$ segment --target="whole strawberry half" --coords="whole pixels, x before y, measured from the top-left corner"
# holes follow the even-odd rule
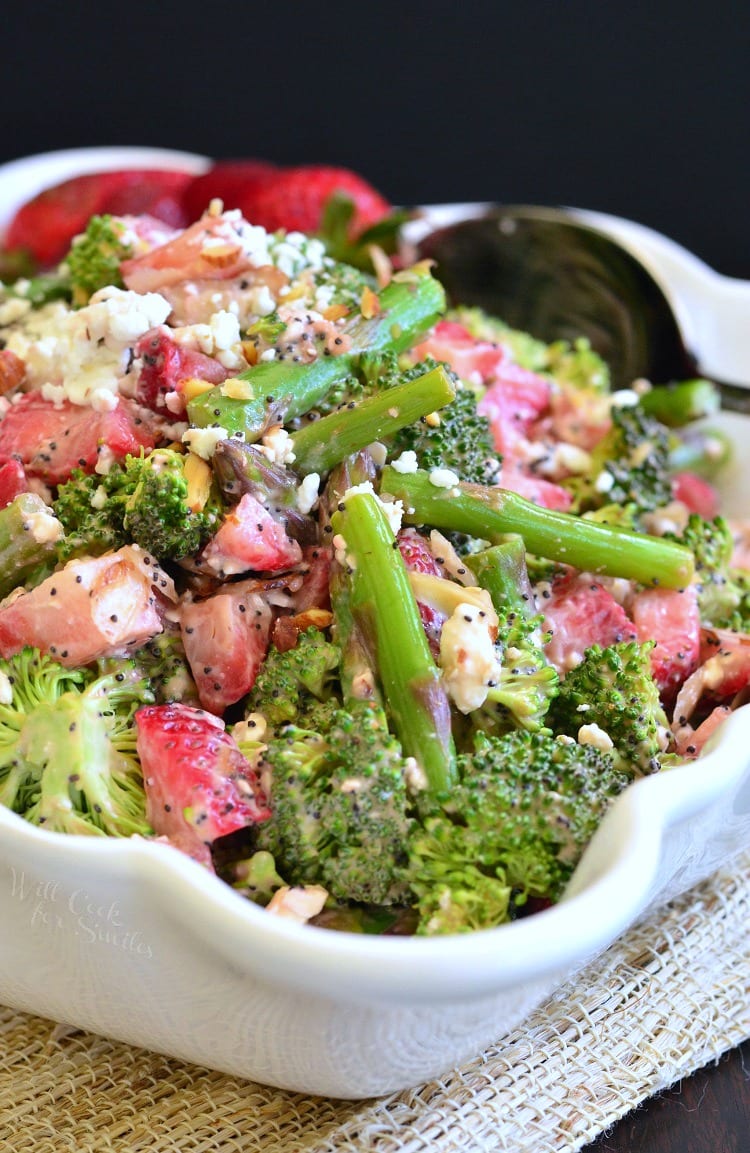
[[[355,236],[388,215],[391,210],[390,203],[364,179],[348,169],[322,166],[299,166],[280,170],[273,178],[261,183],[255,196],[247,196],[243,203],[244,215],[254,224],[261,225],[271,232],[281,228],[291,231],[314,233],[320,231],[327,203],[335,196],[345,197],[353,203],[354,209],[349,225],[351,236]]]

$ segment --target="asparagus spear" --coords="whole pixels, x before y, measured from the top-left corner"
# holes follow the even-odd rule
[[[502,543],[465,557],[464,562],[476,578],[479,586],[487,590],[498,613],[507,618],[513,615],[522,620],[527,620],[536,614],[535,599],[526,564],[526,547],[522,537],[517,534],[511,534]]]
[[[292,436],[295,470],[305,474],[312,472],[325,473],[342,460],[378,440],[389,437],[398,430],[443,407],[456,397],[455,386],[442,365],[438,366],[414,379],[368,397],[307,425]]]
[[[640,396],[640,403],[644,411],[668,427],[673,428],[680,428],[702,418],[716,414],[721,409],[721,397],[714,383],[702,377],[653,387]]]
[[[0,598],[4,596],[21,583],[36,569],[55,556],[57,542],[63,535],[62,526],[39,495],[31,493],[22,493],[0,511]]]
[[[425,774],[428,794],[437,796],[450,789],[456,778],[456,758],[451,733],[450,706],[427,642],[416,602],[410,587],[407,571],[382,506],[374,494],[350,492],[332,517],[332,528],[342,537],[347,559],[351,611],[368,651],[374,653],[377,673],[394,729],[406,755],[414,758]]]
[[[337,356],[320,356],[309,365],[277,360],[259,363],[239,376],[196,397],[188,403],[188,415],[192,424],[199,427],[219,425],[230,433],[243,432],[248,441],[257,440],[269,426],[285,422],[308,411],[324,398],[332,386],[353,374],[358,354],[366,350],[392,350],[398,353],[410,347],[418,337],[435,323],[445,308],[444,290],[426,269],[417,267],[404,279],[395,279],[380,292],[378,313],[370,318],[358,314],[342,325],[342,333],[351,337],[350,352]]]
[[[449,488],[435,486],[424,470],[402,475],[388,465],[382,472],[381,491],[403,502],[405,521],[466,533],[476,538],[490,541],[509,533],[520,533],[529,552],[589,572],[622,577],[647,585],[681,588],[691,583],[695,560],[689,549],[670,541],[538,506],[515,493],[501,488],[460,482]]]

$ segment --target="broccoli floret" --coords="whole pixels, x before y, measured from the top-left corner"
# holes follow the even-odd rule
[[[564,482],[574,496],[574,511],[581,512],[599,508],[605,504],[635,505],[641,513],[666,506],[672,498],[670,450],[671,444],[669,432],[663,425],[647,414],[640,404],[611,407],[611,428],[593,449],[591,467],[585,477],[576,477]]]
[[[272,645],[261,667],[247,702],[247,712],[260,713],[271,728],[293,722],[299,722],[314,701],[326,701],[331,695],[340,661],[340,649],[315,628],[310,628],[299,634],[295,647],[282,652]]]
[[[165,627],[164,631],[148,640],[138,651],[134,658],[139,669],[150,682],[156,703],[160,704],[176,701],[192,705],[199,706],[199,696],[184,649],[181,631],[175,627]]]
[[[618,771],[611,755],[591,747],[564,742],[546,733],[519,731],[500,736],[476,735],[474,751],[459,757],[460,782],[441,811],[414,828],[409,842],[408,880],[420,914],[419,934],[455,933],[491,927],[513,918],[530,898],[557,901],[612,799],[628,784],[628,776]]]
[[[478,397],[471,388],[463,387],[458,389],[455,398],[441,410],[434,423],[423,420],[402,429],[393,439],[390,456],[395,457],[406,451],[414,451],[420,468],[429,471],[439,468],[452,470],[461,480],[481,484],[491,484],[495,481],[501,462],[495,450],[489,420],[477,410]],[[423,371],[426,362],[420,362]]]
[[[263,906],[268,904],[277,890],[288,884],[277,872],[273,856],[267,850],[258,850],[248,858],[233,863],[230,872],[230,882],[234,888],[254,903]]]
[[[98,555],[132,540],[160,560],[177,559],[197,552],[216,528],[220,518],[221,509],[212,484],[204,491],[204,476],[193,479],[190,471],[198,457],[172,449],[159,448],[146,455],[126,457],[124,464],[114,464],[106,475],[88,475],[76,469],[69,481],[59,487],[53,509],[63,525],[65,535],[59,546],[60,559],[66,560],[74,555],[89,554]]]
[[[119,548],[127,542],[128,537],[124,527],[125,502],[133,487],[124,468],[114,464],[106,475],[86,474],[79,469],[74,470],[69,480],[59,486],[52,508],[64,528],[64,535],[57,545],[58,556],[63,563],[75,556],[96,555]]]
[[[109,215],[95,215],[90,219],[85,231],[74,239],[65,260],[73,295],[73,304],[84,306],[96,291],[108,285],[123,287],[120,266],[121,262],[131,257],[134,251],[132,244],[127,240],[127,231],[123,222]]]
[[[693,512],[689,517],[681,534],[664,533],[667,539],[675,540],[691,549],[695,558],[695,583],[697,587],[699,608],[702,623],[714,627],[731,629],[745,633],[750,627],[750,572],[731,567],[734,543],[730,527],[725,518],[718,516],[709,520]]]
[[[70,670],[27,646],[16,655],[0,661],[0,682],[3,688],[3,702],[0,706],[0,801],[35,824],[60,832],[125,836],[150,833],[141,771],[136,750],[136,734],[132,719],[137,708],[154,700],[149,683],[131,662],[120,662],[116,668],[102,674],[88,670]]]
[[[403,875],[409,826],[406,764],[400,745],[389,732],[383,710],[365,701],[346,708],[316,708],[305,718],[308,728],[295,724],[284,725],[268,745],[265,763],[271,779],[270,796],[272,818],[257,829],[257,846],[272,853],[278,869],[295,884],[322,884],[336,901],[389,904],[403,900],[407,891]]]
[[[544,636],[541,630],[543,619],[540,615],[522,623],[511,613],[511,620],[500,615],[497,649],[500,660],[500,672],[495,683],[490,687],[483,705],[469,714],[472,726],[483,731],[499,734],[515,728],[537,731],[545,726],[547,712],[558,691],[559,677],[555,668],[548,660],[543,649]]]
[[[619,768],[633,775],[647,774],[660,769],[660,756],[667,750],[669,727],[667,718],[661,705],[658,688],[651,671],[650,654],[655,642],[630,641],[613,644],[605,648],[594,644],[587,650],[581,663],[567,673],[560,683],[558,694],[551,705],[547,719],[555,732],[576,736],[581,726],[596,725],[608,735],[614,746],[613,755]]]

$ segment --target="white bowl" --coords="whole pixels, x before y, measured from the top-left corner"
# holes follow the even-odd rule
[[[0,1002],[115,1038],[269,1084],[311,1093],[356,1098],[414,1086],[469,1058],[516,1025],[563,979],[608,945],[655,904],[692,886],[750,843],[750,708],[732,715],[700,761],[635,783],[615,802],[579,866],[564,900],[554,908],[497,929],[453,938],[376,938],[295,925],[267,915],[172,847],[135,839],[126,841],[56,835],[30,825],[11,812],[0,809]],[[2,204],[13,204],[15,194],[5,183],[24,173],[22,163],[0,169]],[[750,420],[736,416],[725,422],[741,451],[747,443]],[[750,483],[750,462],[739,452],[741,470]],[[39,157],[28,161],[39,172]]]

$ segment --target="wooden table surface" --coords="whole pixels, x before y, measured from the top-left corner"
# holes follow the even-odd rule
[[[674,1088],[652,1099],[620,1121],[611,1132],[586,1147],[580,1153],[750,1153],[750,1040],[723,1057],[718,1063],[704,1068]]]

